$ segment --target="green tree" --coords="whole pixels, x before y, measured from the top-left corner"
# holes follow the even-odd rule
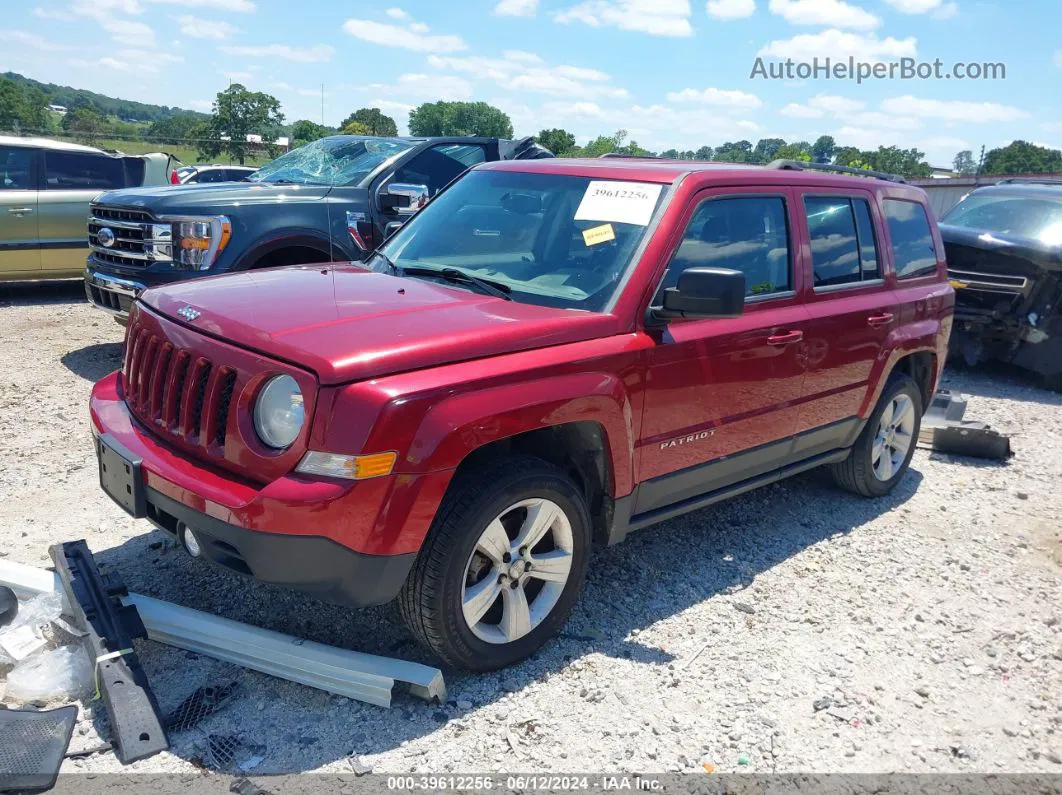
[[[1022,140],[1016,140],[1006,147],[990,150],[985,157],[983,173],[989,175],[1052,173],[1062,172],[1062,152],[1033,144]]]
[[[185,113],[180,113],[165,119],[153,122],[148,128],[146,136],[154,142],[176,145],[184,143],[196,137],[196,131],[203,125],[203,119],[199,114]]]
[[[347,134],[358,134],[388,137],[397,136],[398,132],[397,125],[393,118],[382,113],[379,108],[361,108],[356,110],[340,123],[340,130],[345,130],[352,122],[356,122],[364,126],[366,133],[343,133]]]
[[[369,127],[363,123],[355,120],[352,120],[343,125],[341,129],[341,134],[346,135],[351,135],[368,136],[372,134]]]
[[[953,163],[954,171],[962,175],[972,175],[976,173],[977,165],[974,160],[972,151],[968,150],[964,150],[956,154]]]
[[[801,141],[786,144],[779,148],[775,154],[775,159],[790,160],[805,162],[811,162],[812,158],[811,147],[811,143]]]
[[[329,128],[309,120],[302,119],[297,121],[292,125],[291,138],[294,146],[298,147],[327,136],[330,134]]]
[[[668,150],[663,151],[660,155],[662,158],[674,160],[682,158],[678,150],[672,148]]]
[[[895,146],[889,147],[879,147],[876,152],[862,152],[862,159],[871,164],[873,170],[897,174],[907,177],[929,177],[932,173],[932,168],[925,160],[925,153],[914,148],[908,149],[901,149]]]
[[[823,135],[814,142],[811,147],[811,154],[814,162],[819,163],[829,163],[833,157],[837,148],[835,140],[832,136],[827,135]]]
[[[621,129],[609,136],[603,135],[592,140],[585,146],[571,150],[570,156],[577,157],[586,157],[593,158],[612,153],[643,157],[653,154],[632,140],[628,142],[629,131]],[[683,157],[685,153],[678,153],[679,158]]]
[[[484,102],[453,102],[439,101],[432,103],[424,103],[410,112],[409,121],[410,134],[416,136],[450,136],[473,135],[506,138],[512,138],[513,128],[510,118],[503,111]]]
[[[555,155],[562,156],[574,149],[576,142],[575,136],[571,133],[561,128],[542,129],[536,137],[537,143],[549,150]]]
[[[837,147],[834,153],[834,165],[854,167],[853,162],[860,160],[862,153],[857,147]]]
[[[745,163],[749,162],[753,152],[753,145],[746,140],[735,142],[727,142],[717,148],[714,154],[716,160],[725,162],[740,163]]]
[[[235,83],[217,94],[212,117],[205,130],[207,139],[199,144],[200,156],[212,159],[223,153],[243,164],[251,150],[258,147],[246,139],[250,135],[261,136],[262,144],[274,158],[278,152],[275,142],[284,119],[279,102],[275,97],[261,92],[250,92],[243,84]]]
[[[92,141],[99,137],[107,128],[107,120],[95,109],[89,106],[83,106],[70,109],[62,119],[62,129],[67,133],[81,139]]]
[[[778,158],[777,152],[786,145],[785,140],[780,138],[773,138],[769,139],[762,139],[758,141],[751,157],[750,162],[761,163],[768,163]]]
[[[713,159],[714,149],[709,146],[702,146],[695,152],[696,159],[702,161],[709,161]]]
[[[41,130],[48,127],[47,99],[39,89],[23,85],[6,78],[0,78],[0,130]]]

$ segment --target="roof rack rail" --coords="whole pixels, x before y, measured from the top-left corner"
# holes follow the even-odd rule
[[[766,168],[777,170],[811,170],[851,175],[869,178],[873,178],[896,183],[907,184],[906,179],[899,175],[845,166],[815,163],[801,161],[780,159],[767,164]]]
[[[1046,175],[1042,177],[1015,177],[1003,179],[995,184],[1030,184],[1053,185],[1058,185],[1062,184],[1062,176],[1056,176]]]
[[[613,158],[626,159],[641,159],[660,160],[661,158],[655,155],[639,155],[611,152],[600,155],[599,159]]]

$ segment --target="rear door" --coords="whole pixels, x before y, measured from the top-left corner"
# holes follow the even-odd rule
[[[88,206],[92,199],[103,191],[126,187],[125,165],[121,158],[90,152],[44,150],[43,180],[39,197],[39,223],[42,269],[46,274],[58,277],[82,275],[87,255],[87,228]]]
[[[741,318],[671,321],[665,328],[646,330],[658,338],[656,347],[648,352],[647,384],[639,452],[639,486],[634,512],[641,515],[768,472],[788,462],[804,388],[804,338],[810,324],[800,296],[794,228],[793,194],[788,188],[709,189],[698,195],[687,216],[685,231],[653,300],[659,305],[663,289],[675,285],[683,270],[694,267],[732,268],[746,273],[747,302]]]
[[[806,384],[807,400],[799,417],[798,431],[807,434],[797,446],[846,447],[859,423],[858,416],[867,397],[874,366],[890,332],[897,326],[896,298],[887,281],[885,269],[883,223],[874,192],[856,189],[839,191],[800,190],[799,206],[805,244],[804,258],[811,281],[806,302],[812,323],[807,340],[808,366]]]
[[[38,168],[39,152],[31,147],[0,146],[0,278],[31,278],[39,276],[41,265],[38,225]]]

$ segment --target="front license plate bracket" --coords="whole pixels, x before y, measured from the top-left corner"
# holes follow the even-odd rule
[[[146,516],[146,493],[142,472],[142,459],[136,456],[107,434],[98,437],[96,443],[101,487],[115,502],[134,518],[142,518]]]

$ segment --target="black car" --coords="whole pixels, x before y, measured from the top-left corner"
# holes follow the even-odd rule
[[[177,168],[173,173],[173,184],[211,183],[240,181],[249,177],[258,171],[257,167],[235,165],[211,164],[209,165],[190,165]]]
[[[85,276],[87,297],[94,305],[113,314],[123,323],[135,295],[147,287],[190,278],[274,266],[364,259],[398,226],[421,208],[435,194],[470,167],[486,161],[553,157],[531,138],[515,141],[479,137],[391,138],[332,135],[282,155],[241,182],[197,184],[106,192],[93,200],[88,221],[89,254]]]
[[[1062,389],[1062,182],[1011,179],[973,191],[943,217],[940,227],[945,244],[950,278],[957,291],[955,325],[951,340],[952,352],[971,366],[986,360],[1006,361],[1040,375],[1051,388]]]

